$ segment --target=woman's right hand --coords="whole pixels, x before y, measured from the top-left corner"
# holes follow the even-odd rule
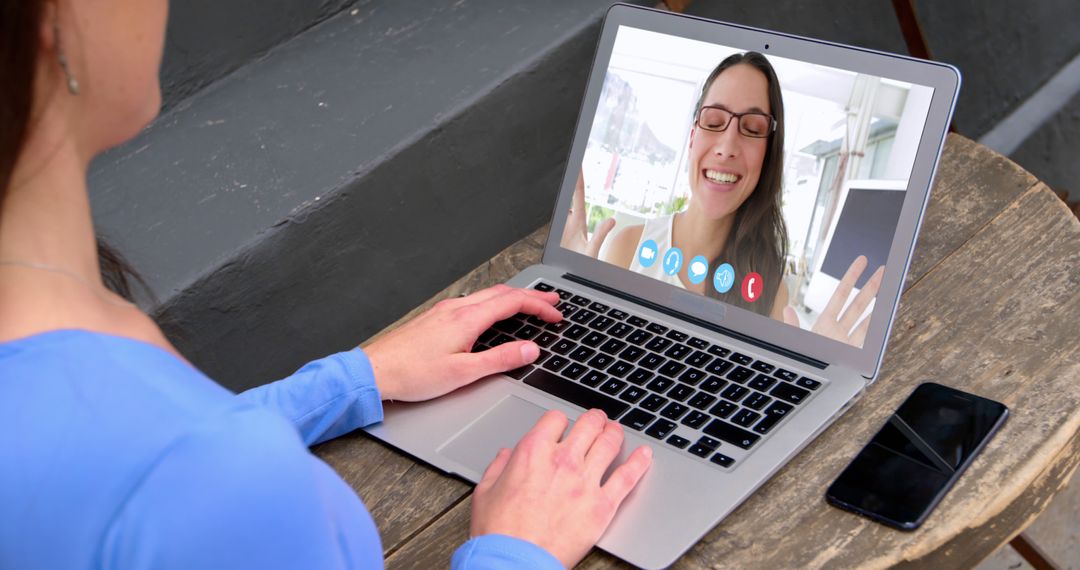
[[[579,170],[579,175],[573,196],[571,209],[569,211],[560,246],[593,258],[598,258],[600,248],[607,236],[615,226],[614,219],[608,218],[598,223],[591,239],[588,238],[586,213],[587,209],[584,198],[584,187],[583,172]]]
[[[569,568],[577,564],[597,542],[610,523],[618,507],[637,484],[651,464],[652,450],[642,445],[601,484],[601,478],[618,455],[623,441],[622,425],[608,420],[601,410],[590,410],[580,415],[567,436],[562,438],[569,419],[560,411],[548,411],[512,450],[501,449],[485,472],[473,495],[471,535],[502,534],[529,541],[545,549]]]

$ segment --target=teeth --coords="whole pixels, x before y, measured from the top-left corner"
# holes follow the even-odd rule
[[[712,170],[706,170],[705,174],[707,178],[715,182],[730,184],[734,183],[739,179],[738,175],[731,173],[723,173]]]

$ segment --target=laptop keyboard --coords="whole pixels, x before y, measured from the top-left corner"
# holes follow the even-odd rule
[[[495,324],[478,338],[473,353],[516,340],[532,340],[540,346],[540,355],[534,363],[505,373],[509,376],[583,408],[600,408],[610,419],[723,468],[732,468],[785,418],[795,412],[824,383],[730,349],[540,281],[533,286],[536,290],[557,292],[562,300],[557,306],[565,319],[554,324],[522,313]]]

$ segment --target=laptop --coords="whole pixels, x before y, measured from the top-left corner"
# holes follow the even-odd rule
[[[653,465],[598,543],[601,549],[642,568],[668,567],[843,413],[877,376],[961,81],[957,70],[949,65],[637,7],[616,4],[606,14],[541,262],[515,275],[508,285],[559,292],[564,320],[556,325],[523,314],[500,322],[480,337],[474,351],[518,339],[533,339],[543,350],[536,364],[487,378],[437,400],[415,404],[387,403],[384,421],[366,429],[371,435],[441,470],[476,483],[500,447],[513,447],[547,409],[560,409],[572,419],[595,406],[624,425],[626,437],[620,463],[642,443],[654,449]]]

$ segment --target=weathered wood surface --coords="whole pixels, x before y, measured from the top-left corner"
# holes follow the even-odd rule
[[[1075,338],[1080,320],[1080,224],[1050,191],[1014,164],[965,138],[951,135],[946,148],[879,380],[849,412],[675,564],[680,568],[886,567],[896,565],[940,568],[971,567],[1033,521],[1080,464],[1080,345]],[[824,489],[915,386],[930,379],[1005,402],[1013,412],[1007,424],[920,530],[912,533],[895,531],[825,505]],[[470,487],[420,464],[361,435],[353,434],[322,446],[316,451],[350,482],[371,509],[381,530],[390,568],[445,568],[453,550],[467,537]],[[547,228],[542,228],[459,280],[416,310],[422,310],[440,299],[496,283],[538,260]],[[581,568],[627,567],[604,552],[593,551]]]

